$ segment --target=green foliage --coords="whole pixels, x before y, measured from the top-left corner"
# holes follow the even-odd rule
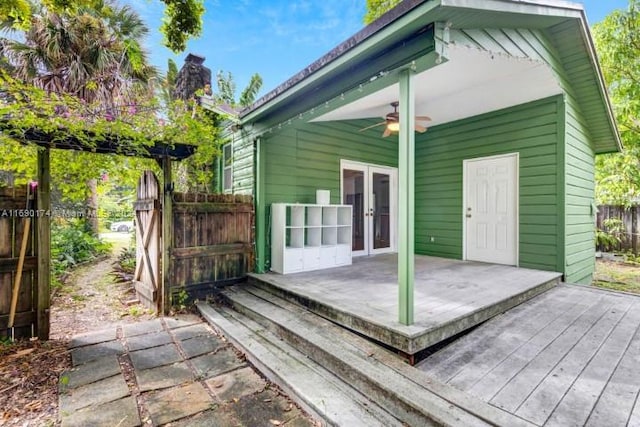
[[[136,248],[123,248],[121,252],[118,257],[118,263],[124,272],[131,274],[133,274],[135,270],[136,262]]]
[[[366,13],[363,20],[365,24],[369,24],[377,19],[381,16],[386,12],[399,4],[403,0],[366,0]]]
[[[236,103],[235,99],[236,89],[236,85],[232,74],[229,72],[226,73],[221,70],[219,70],[216,75],[216,79],[218,90],[216,97],[219,102],[227,104],[232,106]]]
[[[604,204],[615,204],[628,206],[640,197],[640,70],[637,59],[640,55],[640,0],[630,0],[627,11],[615,10],[602,21],[593,27],[594,40],[614,108],[619,130],[625,149],[622,153],[611,154],[599,156],[597,160],[597,190],[596,194],[598,202]]]
[[[69,269],[74,267],[83,262],[89,261],[99,256],[110,253],[111,245],[102,241],[91,233],[85,221],[81,219],[74,219],[66,222],[52,221],[51,240],[51,253],[52,269],[55,276],[59,276]]]
[[[189,300],[189,296],[187,292],[183,289],[178,293],[176,294],[174,300],[174,304],[173,305],[177,307],[180,310],[184,310]]]
[[[246,88],[242,92],[240,96],[239,103],[240,107],[247,107],[254,103],[257,95],[261,87],[262,87],[263,81],[259,74],[256,73],[252,75],[250,82]]]
[[[120,7],[112,0],[51,0],[31,3],[23,40],[0,42],[0,168],[16,175],[16,185],[34,179],[37,148],[29,143],[27,136],[36,134],[53,143],[74,139],[79,148],[91,151],[99,143],[108,142],[122,152],[145,154],[147,148],[159,142],[170,144],[176,142],[200,146],[192,160],[196,185],[203,185],[212,181],[213,172],[209,165],[219,152],[216,122],[194,102],[174,102],[167,95],[162,103],[153,98],[153,89],[144,84],[155,72],[147,63],[146,54],[140,44],[147,30],[142,21],[128,6]],[[63,200],[84,201],[90,193],[85,183],[106,174],[123,185],[135,186],[141,170],[159,170],[153,161],[80,152],[53,150],[51,157],[52,181]],[[182,22],[172,26],[172,31],[181,31],[190,26],[186,14],[203,14],[202,1],[167,1],[166,12]],[[171,85],[177,74],[177,67],[170,62],[166,85]],[[7,15],[1,12],[12,3],[4,3],[0,8],[0,21],[7,25]]]
[[[164,45],[176,53],[184,51],[186,47],[186,43],[189,38],[200,36],[202,29],[202,17],[205,11],[203,0],[162,0],[166,7],[162,25],[160,29],[164,36]]]
[[[249,83],[246,88],[242,90],[239,100],[236,100],[236,84],[232,73],[219,70],[216,75],[216,81],[218,90],[216,94],[214,95],[217,102],[222,104],[226,104],[232,107],[247,107],[255,102],[256,97],[263,83],[261,76],[257,73],[253,74]]]
[[[183,51],[189,38],[200,36],[202,28],[202,17],[205,11],[203,0],[161,0],[165,5],[163,20],[161,31],[164,36],[166,46],[174,52],[179,52]],[[34,13],[34,5],[39,6],[40,4],[54,12],[74,14],[83,7],[108,10],[115,2],[107,0],[42,0],[38,3],[27,0],[1,0],[0,5],[0,28],[11,28],[21,30],[27,30],[31,25],[31,19]]]
[[[168,58],[167,68],[167,72],[164,78],[161,82],[161,91],[160,95],[164,103],[168,104],[172,102],[174,98],[173,94],[175,89],[177,77],[179,72],[176,64],[174,60]]]
[[[4,53],[13,68],[15,77],[52,92],[71,94],[87,102],[99,102],[106,108],[121,102],[129,102],[135,98],[143,83],[156,74],[155,69],[149,65],[145,53],[139,42],[149,31],[138,15],[128,6],[118,7],[110,2],[95,0],[91,5],[78,7],[71,12],[65,9],[58,11],[40,7],[30,17],[29,27],[20,38],[3,40]],[[117,114],[118,110],[110,113]]]
[[[29,22],[29,17],[31,10],[31,8],[28,0],[3,0],[0,4],[0,22],[6,28],[20,29],[19,30],[28,28]]]
[[[157,142],[173,143],[177,142],[199,146],[193,161],[198,166],[209,164],[220,151],[217,127],[206,111],[192,101],[187,102],[177,101],[164,107],[152,100],[146,105],[130,105],[122,107],[122,113],[116,117],[106,114],[100,105],[83,102],[70,95],[51,93],[20,82],[0,71],[0,134],[0,169],[16,173],[18,185],[34,178],[37,148],[32,145],[23,145],[26,133],[33,130],[49,135],[53,143],[75,138],[80,145],[90,150],[99,142],[116,141],[118,150],[144,154],[146,148]],[[115,181],[123,185],[135,186],[140,173],[144,169],[157,170],[157,166],[151,160],[120,157],[62,150],[54,150],[52,154],[52,179],[56,186],[60,185],[64,197],[75,200],[83,200],[87,193],[86,183],[88,179],[98,179],[105,172]],[[206,182],[211,179],[206,171],[197,177],[198,182]]]
[[[624,224],[619,218],[608,218],[603,221],[603,229],[596,229],[596,244],[598,248],[605,251],[609,251],[616,248],[621,243],[624,233],[626,232]]]

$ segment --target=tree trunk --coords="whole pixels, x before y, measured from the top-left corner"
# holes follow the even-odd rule
[[[88,217],[87,221],[92,231],[97,236],[99,232],[98,211],[98,202],[97,183],[97,179],[91,179],[87,181],[87,185],[90,193],[87,199]]]

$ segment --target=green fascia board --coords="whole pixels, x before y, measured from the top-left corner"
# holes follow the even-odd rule
[[[586,15],[581,10],[581,18],[578,22],[580,29],[581,42],[587,52],[589,60],[596,84],[588,88],[584,89],[584,94],[579,98],[587,98],[593,96],[601,100],[601,110],[598,115],[603,114],[607,117],[606,132],[609,136],[604,142],[600,142],[595,145],[595,154],[601,154],[622,151],[623,147],[621,137],[619,133],[612,105],[609,97],[604,78],[597,56],[594,43],[587,22]],[[598,117],[591,117],[587,114],[584,115],[587,121],[595,121]]]
[[[571,21],[576,22],[575,37],[592,67],[582,72],[592,74],[595,84],[584,95],[584,99],[596,95],[602,104],[601,108],[592,111],[593,117],[585,116],[592,124],[604,115],[607,119],[597,130],[608,135],[596,148],[597,153],[619,151],[622,146],[613,113],[588,27],[585,14],[581,5],[562,1],[529,0],[525,1],[484,0],[440,0],[414,1],[406,0],[400,4],[405,8],[384,25],[372,24],[269,94],[252,107],[241,113],[240,122],[254,124],[256,134],[275,123],[283,122],[357,86],[359,79],[368,78],[377,71],[398,65],[399,57],[389,58],[387,62],[380,60],[382,53],[412,37],[429,23],[450,22],[453,28],[487,28],[491,27],[545,29]],[[428,51],[414,52],[405,52],[405,64]],[[364,96],[375,88],[366,88]],[[372,58],[378,58],[379,62],[371,63]],[[357,74],[358,67],[366,72]],[[560,52],[565,56],[574,52]]]
[[[267,121],[271,123],[286,119],[334,97],[357,85],[360,80],[370,77],[378,71],[399,66],[398,61],[406,63],[433,50],[433,37],[423,33],[434,23],[429,18],[429,12],[439,6],[441,0],[430,0],[419,2],[406,0],[402,3],[420,3],[407,13],[382,28],[368,35],[366,31],[369,27],[361,31],[364,35],[362,40],[357,39],[361,32],[340,45],[329,54],[319,60],[300,73],[304,77],[278,94],[278,89],[266,96],[270,98],[267,102],[241,113],[240,119],[242,123]],[[407,53],[403,43],[413,40],[429,40],[430,37],[432,42],[422,46],[412,55]],[[303,104],[292,110],[274,117],[276,112],[291,103],[298,104],[294,100],[298,101],[302,100]],[[333,95],[327,96],[321,89],[333,88]],[[354,64],[358,64],[357,70],[353,70]],[[395,47],[398,52],[391,52]],[[398,50],[403,46],[404,52]],[[317,65],[319,69],[312,69]],[[270,120],[264,120],[270,116]]]

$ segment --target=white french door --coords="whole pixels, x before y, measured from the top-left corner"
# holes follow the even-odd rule
[[[474,159],[464,160],[464,210],[465,242],[465,259],[498,264],[518,265],[518,154],[505,155]]]
[[[342,203],[353,206],[352,239],[352,255],[357,256],[390,252],[395,249],[397,192],[397,169],[393,168],[342,160],[341,165],[341,185]]]

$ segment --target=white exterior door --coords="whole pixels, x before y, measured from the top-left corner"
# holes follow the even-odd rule
[[[370,165],[355,162],[341,161],[341,185],[342,203],[353,205],[352,236],[352,255],[357,256],[390,252],[395,249],[395,241],[396,229],[395,212],[396,206],[397,170],[393,168]]]
[[[465,259],[469,260],[508,265],[518,265],[518,155],[513,153],[508,155],[490,157],[468,160],[464,160],[464,210],[463,217],[465,232]]]

